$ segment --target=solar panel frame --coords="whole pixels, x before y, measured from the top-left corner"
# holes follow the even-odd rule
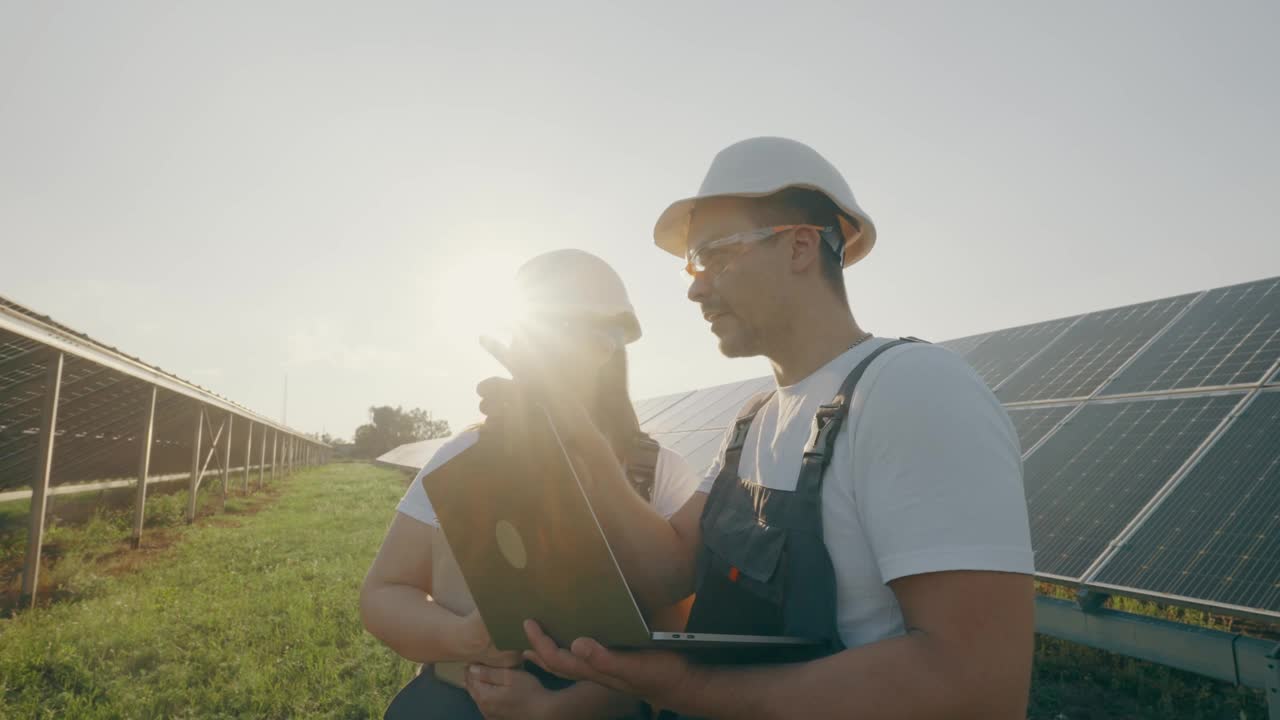
[[[1086,579],[1097,587],[1241,613],[1280,618],[1280,496],[1274,491],[1280,484],[1280,419],[1280,388],[1252,392],[1244,405],[1164,495]],[[1220,548],[1235,539],[1252,544],[1248,555]],[[1169,538],[1179,538],[1184,534],[1199,541],[1192,546],[1172,547]],[[1235,584],[1235,578],[1242,571],[1251,577],[1263,576],[1262,582]],[[1198,567],[1202,562],[1220,562],[1218,569]],[[1244,585],[1250,597],[1229,594]],[[1224,564],[1233,564],[1229,576],[1221,570]]]
[[[1126,367],[1102,388],[1100,395],[1124,394],[1253,385],[1266,379],[1274,362],[1280,357],[1280,276],[1209,290],[1196,297],[1187,310]]]
[[[1190,396],[1095,401],[1085,405],[1024,460],[1024,483],[1039,574],[1079,581],[1106,551],[1108,542],[1120,535],[1215,432],[1247,393],[1241,391]],[[1136,436],[1137,442],[1124,444],[1128,436]],[[1157,434],[1168,426],[1174,434]],[[1123,483],[1115,479],[1123,471]],[[1187,411],[1191,417],[1177,417]],[[1153,422],[1155,429],[1143,429]]]
[[[1085,314],[1042,352],[1028,361],[995,390],[998,397],[1004,404],[1058,400],[1087,399],[1120,371],[1186,310],[1197,293],[1193,293]]]
[[[1081,403],[1070,403],[1011,408],[1006,411],[1015,427],[1024,458],[1032,452],[1057,429],[1059,425],[1070,417],[1072,413],[1081,407]]]

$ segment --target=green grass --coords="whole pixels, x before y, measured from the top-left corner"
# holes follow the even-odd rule
[[[153,494],[148,501],[147,531],[142,551],[127,550],[128,504],[103,498],[62,502],[54,508],[49,534],[51,565],[44,573],[53,604],[0,621],[0,718],[380,717],[391,697],[411,677],[412,667],[363,632],[356,610],[356,593],[405,484],[403,474],[348,463],[307,470],[247,498],[233,494],[221,514],[218,483],[210,483],[199,498],[203,516],[193,527],[184,522],[186,496],[179,482],[169,494]],[[1035,720],[1152,720],[1170,718],[1254,719],[1268,717],[1261,693],[1046,637],[1038,637],[1029,717]],[[0,568],[20,564],[25,535],[25,505],[0,504]],[[1231,630],[1230,619],[1116,598],[1118,609]]]
[[[65,546],[53,571],[71,562],[75,570],[62,570],[63,579],[79,585],[68,600],[0,621],[0,718],[304,717],[378,718],[397,689],[411,677],[412,668],[363,631],[356,610],[358,585],[377,548],[404,483],[402,474],[366,466],[338,465],[304,471],[277,484],[279,497],[264,506],[254,497],[229,499],[226,513],[205,517],[193,527],[167,531],[166,543],[136,568],[112,563],[122,557],[118,519],[98,517],[55,538]]]

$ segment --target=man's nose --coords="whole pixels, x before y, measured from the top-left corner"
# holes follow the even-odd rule
[[[690,301],[701,304],[708,298],[711,287],[711,283],[707,276],[707,272],[696,272],[693,276],[692,280],[687,292],[687,297]]]

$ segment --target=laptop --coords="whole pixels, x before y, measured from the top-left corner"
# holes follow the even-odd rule
[[[578,637],[592,637],[607,647],[690,649],[774,648],[784,656],[788,649],[814,648],[818,641],[797,637],[715,634],[653,631],[637,605],[551,419],[544,409],[533,405],[518,442],[482,431],[478,442],[421,480],[443,530],[495,646],[506,651],[530,649],[522,623],[533,618],[562,647]]]

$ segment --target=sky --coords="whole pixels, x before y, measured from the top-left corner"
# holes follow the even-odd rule
[[[639,398],[764,375],[764,359],[725,360],[686,290],[680,262],[652,245],[652,225],[668,203],[694,193],[714,153],[734,141],[777,134],[807,142],[839,167],[879,229],[873,254],[845,274],[859,324],[880,335],[912,335],[938,340],[1280,274],[1280,82],[1280,4],[1266,2],[896,3],[815,2],[481,3],[389,2],[73,3],[0,0],[0,294],[271,417],[281,418],[288,381],[287,423],[301,430],[349,437],[373,404],[423,407],[458,427],[477,419],[475,383],[500,369],[475,342],[521,262],[545,250],[578,246],[619,268],[645,331],[631,353],[633,397]]]

